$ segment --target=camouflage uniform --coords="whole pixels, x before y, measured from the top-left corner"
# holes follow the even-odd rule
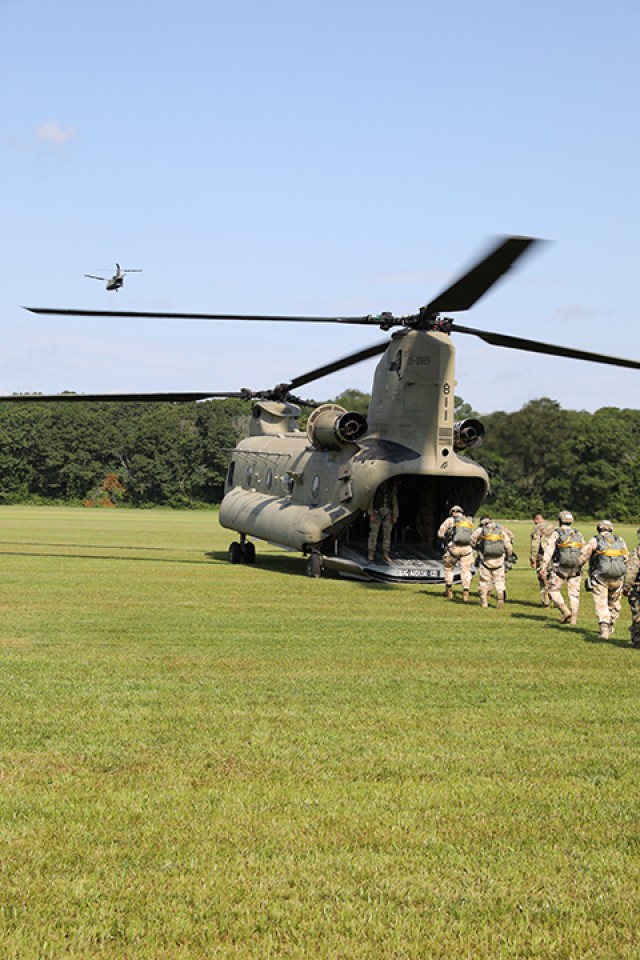
[[[576,557],[576,565],[571,567],[563,567],[553,558],[557,553],[558,543],[572,542],[581,548],[584,546],[584,538],[569,523],[562,523],[553,532],[547,542],[539,568],[539,576],[546,577],[549,564],[551,565],[548,581],[548,591],[550,599],[559,608],[561,615],[561,623],[570,622],[573,626],[577,623],[580,601],[581,575],[580,556]],[[561,589],[566,583],[568,606],[564,600]]]
[[[632,553],[629,559],[623,585],[623,594],[627,597],[631,613],[630,641],[633,646],[640,647],[640,543]],[[637,533],[640,537],[640,529]]]
[[[545,607],[549,607],[549,599],[548,584],[546,576],[541,575],[540,570],[545,549],[549,540],[555,529],[555,524],[550,521],[546,521],[539,512],[533,516],[542,518],[534,524],[530,537],[530,566],[536,570],[540,592],[540,604]]]
[[[505,557],[511,557],[513,553],[513,536],[507,529],[500,526],[487,518],[473,533],[471,539],[471,546],[478,549],[478,566],[479,580],[478,591],[482,607],[488,607],[488,600],[489,594],[493,588],[496,594],[496,605],[499,609],[504,605],[505,589]],[[484,556],[484,544],[488,539],[499,540],[503,543],[504,553],[500,556]]]
[[[471,519],[465,516],[462,510],[455,511],[442,523],[437,532],[438,539],[447,541],[443,557],[445,588],[446,596],[451,600],[453,596],[453,582],[455,566],[459,563],[461,584],[463,589],[463,600],[467,602],[472,578],[473,550],[470,544],[462,545],[453,543],[453,536],[456,523],[456,514],[468,528],[470,533],[472,528]]]
[[[605,579],[598,573],[597,564],[597,555],[602,552],[599,545],[601,534],[605,532],[612,532],[612,525],[607,521],[597,525],[598,535],[594,536],[585,544],[580,557],[580,566],[590,559],[590,577],[596,615],[600,629],[600,639],[607,639],[613,632],[621,611],[621,599],[623,590],[624,576],[613,579]],[[629,555],[624,541],[620,539],[622,546],[619,552],[627,561]],[[601,530],[606,522],[606,529]]]
[[[379,531],[382,525],[382,544],[384,560],[389,563],[392,529],[398,518],[399,507],[398,509],[397,484],[395,480],[390,480],[380,485],[375,494],[369,510],[370,530],[368,541],[368,559],[372,562],[375,554]]]

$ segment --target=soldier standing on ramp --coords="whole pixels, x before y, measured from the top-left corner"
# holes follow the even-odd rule
[[[549,597],[559,609],[561,614],[560,622],[576,625],[580,602],[581,572],[581,552],[585,544],[583,535],[572,527],[574,517],[569,511],[563,510],[558,515],[559,526],[554,530],[547,542],[539,569],[539,575],[546,578],[548,568],[551,563],[551,572],[549,578]],[[562,593],[562,587],[566,582],[568,606],[565,602]]]
[[[463,601],[467,602],[469,598],[469,591],[472,575],[473,551],[471,545],[471,538],[473,527],[471,519],[465,515],[461,506],[455,505],[449,510],[449,515],[440,526],[437,533],[438,538],[445,541],[445,551],[443,555],[443,560],[445,587],[445,596],[449,599],[453,599],[453,579],[455,566],[459,563],[460,567],[460,578],[463,590]]]
[[[632,646],[640,648],[640,542],[635,548],[629,559],[623,585],[623,594],[627,597],[631,613],[630,642]],[[640,539],[640,527],[636,532]]]
[[[368,541],[368,560],[373,562],[375,554],[379,531],[382,525],[382,538],[383,558],[385,563],[391,563],[390,549],[393,524],[397,522],[399,512],[397,490],[397,482],[394,478],[385,482],[379,486],[374,496],[369,510],[370,530]]]
[[[546,521],[541,511],[537,511],[532,517],[534,525],[530,538],[530,567],[536,570],[540,591],[540,605],[547,608],[550,603],[547,577],[540,574],[540,569],[544,552],[550,537],[555,529],[555,524],[550,521]]]
[[[580,566],[589,560],[589,571],[596,615],[600,626],[599,639],[607,639],[612,635],[621,611],[621,599],[629,554],[625,541],[613,533],[613,527],[611,521],[603,520],[597,524],[596,533],[584,546],[580,556]]]
[[[511,557],[513,553],[512,538],[506,530],[486,516],[480,517],[480,525],[473,533],[471,539],[471,546],[478,549],[479,561],[479,582],[478,591],[482,607],[488,607],[488,599],[491,589],[495,588],[496,598],[496,608],[501,609],[504,605],[505,589],[505,557]]]

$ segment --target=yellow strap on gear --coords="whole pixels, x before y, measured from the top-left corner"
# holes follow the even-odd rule
[[[604,550],[596,551],[596,555],[601,556],[614,557],[625,556],[625,551],[621,549],[615,550],[609,549]]]

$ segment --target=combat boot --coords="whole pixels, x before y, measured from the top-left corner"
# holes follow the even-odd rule
[[[467,589],[463,589],[463,602],[467,603],[469,600],[469,590]]]
[[[560,623],[564,624],[570,621],[571,617],[571,613],[569,609],[563,605],[560,609],[561,614]]]
[[[577,616],[578,616],[577,612],[572,612],[570,618],[570,625],[576,625],[577,623]]]
[[[600,622],[599,626],[600,628],[599,639],[605,639],[605,640],[609,638],[609,624],[605,622]]]
[[[504,599],[501,597],[499,597],[496,602],[496,609],[502,609],[504,606]]]
[[[452,586],[448,585],[446,585],[445,590],[445,595],[446,599],[451,600],[453,600],[453,590]]]

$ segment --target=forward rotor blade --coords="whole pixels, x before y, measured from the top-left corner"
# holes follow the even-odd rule
[[[86,278],[90,278],[102,281],[105,281],[106,278],[104,277],[93,275],[84,275]]]
[[[315,369],[292,380],[288,385],[289,389],[295,389],[306,384],[375,356],[382,354],[389,347],[390,340],[386,340],[382,342],[359,351],[334,362]]]
[[[452,327],[452,332],[468,334],[475,336],[492,345],[530,352],[587,361],[636,369],[640,369],[640,362],[624,358],[619,358],[538,341],[510,336],[488,331],[484,331],[455,324]]]
[[[428,304],[423,310],[429,314],[463,311],[474,305],[512,266],[532,245],[542,242],[535,238],[523,237],[508,237],[498,244],[496,248],[446,290]]]
[[[171,319],[236,321],[297,322],[338,323],[372,325],[380,325],[380,318],[368,315],[357,317],[322,317],[270,315],[205,314],[199,313],[101,310],[90,310],[63,308],[33,307],[25,307],[25,309],[36,314],[99,317],[137,318],[144,319]]]
[[[11,402],[150,402],[185,402],[203,400],[215,398],[233,398],[246,399],[246,393],[238,392],[174,392],[156,393],[80,394],[71,393],[57,394],[17,394],[5,396],[0,396],[0,403]]]
[[[129,268],[121,271],[122,273],[143,272],[143,270],[139,268]]]

